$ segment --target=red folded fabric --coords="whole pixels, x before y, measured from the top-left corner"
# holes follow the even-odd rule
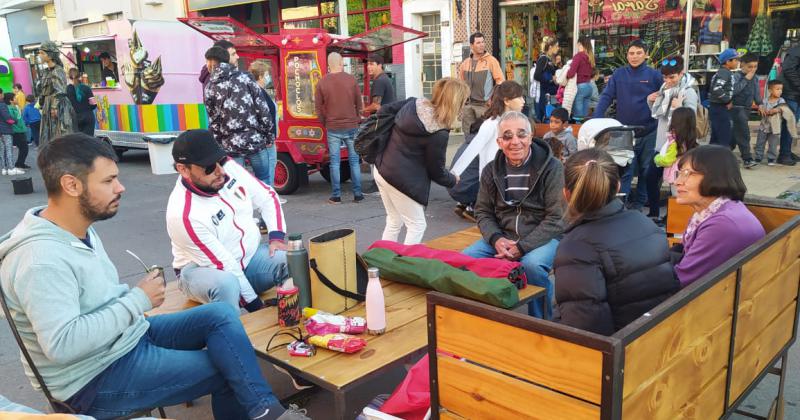
[[[432,249],[423,244],[409,245],[404,245],[393,241],[380,240],[373,243],[368,249],[381,248],[390,250],[402,256],[435,259],[454,267],[471,271],[481,277],[507,279],[521,289],[527,285],[527,279],[522,264],[518,262],[495,258],[474,258],[458,252],[454,251]]]

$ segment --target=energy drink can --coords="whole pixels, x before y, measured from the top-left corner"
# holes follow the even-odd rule
[[[277,300],[279,325],[282,327],[289,327],[298,325],[300,320],[299,295],[299,289],[292,284],[290,287],[286,288],[282,287],[277,289]]]

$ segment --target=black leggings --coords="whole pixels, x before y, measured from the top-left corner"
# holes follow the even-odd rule
[[[94,136],[95,126],[95,117],[94,112],[90,111],[86,112],[82,112],[77,115],[77,131],[84,133],[90,136]]]
[[[15,168],[22,168],[25,163],[28,153],[28,145],[26,137],[26,133],[14,133],[12,138],[14,146],[18,147],[18,157],[15,164]]]

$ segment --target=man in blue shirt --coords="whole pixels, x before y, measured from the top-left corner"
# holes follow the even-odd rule
[[[600,98],[594,114],[595,119],[605,117],[606,110],[615,99],[616,103],[616,119],[624,124],[642,126],[646,128],[638,134],[634,147],[634,160],[622,176],[621,192],[628,194],[628,204],[630,208],[641,209],[646,201],[645,174],[648,166],[652,163],[655,152],[657,120],[652,118],[650,109],[648,105],[648,96],[657,94],[663,82],[662,74],[646,64],[647,56],[647,48],[643,41],[637,39],[630,43],[627,50],[627,60],[629,65],[615,70]],[[638,177],[636,194],[630,195],[633,176]]]

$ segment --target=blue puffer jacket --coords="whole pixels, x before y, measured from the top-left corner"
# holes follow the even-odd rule
[[[603,118],[607,109],[615,98],[617,102],[617,112],[616,119],[625,125],[638,125],[646,127],[644,135],[656,129],[658,121],[652,118],[647,100],[647,96],[654,92],[658,91],[663,83],[663,77],[660,72],[643,63],[635,69],[629,65],[615,70],[607,85],[601,95],[594,114],[594,118]]]

